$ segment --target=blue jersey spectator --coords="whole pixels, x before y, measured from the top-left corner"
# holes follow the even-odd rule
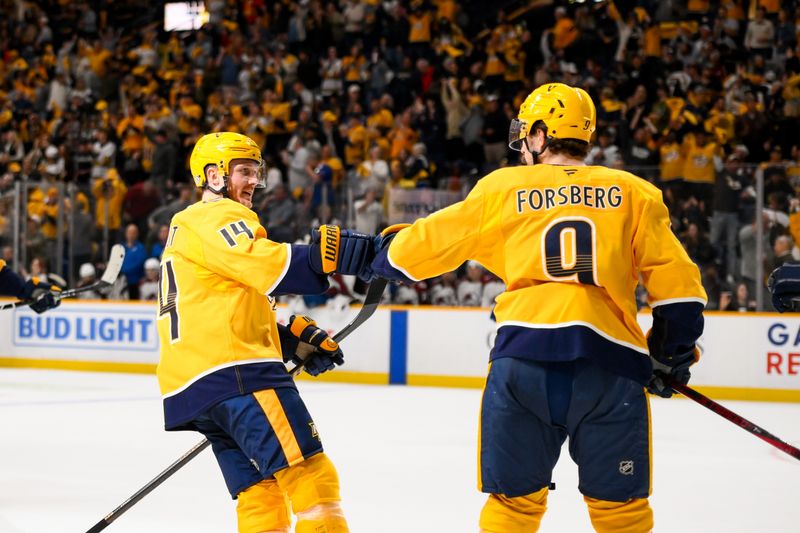
[[[158,241],[153,244],[151,249],[150,256],[160,260],[162,254],[166,245],[166,242],[169,235],[169,225],[162,225],[159,229]]]
[[[121,271],[126,277],[128,285],[128,290],[130,299],[135,300],[139,300],[139,290],[138,285],[144,274],[144,264],[148,256],[147,251],[143,243],[139,241],[139,232],[138,227],[134,224],[129,224],[126,228],[124,245],[126,254],[123,263]]]

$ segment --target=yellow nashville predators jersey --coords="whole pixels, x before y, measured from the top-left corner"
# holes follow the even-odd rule
[[[698,147],[694,142],[690,142],[685,159],[683,176],[686,181],[713,184],[715,179],[715,165],[714,158],[718,155],[720,150],[716,144],[712,142]]]
[[[672,142],[667,142],[659,148],[660,156],[660,177],[662,181],[668,181],[683,178],[684,163],[683,152],[681,147],[678,143]]]
[[[476,260],[502,279],[508,289],[497,298],[494,313],[499,327],[491,358],[508,356],[553,361],[590,357],[611,370],[646,383],[650,373],[647,343],[637,321],[635,290],[640,279],[649,293],[651,307],[689,303],[693,313],[700,315],[707,299],[698,270],[670,229],[670,219],[659,189],[630,173],[598,166],[571,166],[539,165],[502,168],[481,179],[465,200],[441,210],[400,231],[390,245],[382,268],[380,254],[375,263],[377,274],[391,276],[395,271],[412,280],[427,279],[457,268],[467,259]],[[691,346],[697,336],[691,335],[679,344]]]
[[[183,429],[195,417],[214,403],[233,396],[271,387],[293,386],[283,364],[273,305],[268,297],[285,276],[291,261],[292,247],[269,240],[255,213],[235,201],[223,199],[217,201],[196,203],[173,217],[161,264],[157,326],[161,350],[157,373],[163,399],[167,429]]]

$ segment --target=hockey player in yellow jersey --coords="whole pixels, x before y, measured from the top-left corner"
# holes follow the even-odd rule
[[[236,133],[227,132],[205,135],[196,142],[189,163],[196,186],[203,189],[202,200],[174,216],[161,262],[158,321],[161,354],[157,373],[163,399],[166,430],[198,430],[209,439],[231,495],[237,500],[238,525],[240,533],[289,532],[290,523],[289,503],[297,519],[296,532],[335,533],[348,531],[339,501],[339,483],[335,469],[323,451],[318,432],[283,362],[290,359],[297,361],[300,342],[314,350],[306,359],[305,369],[314,376],[344,362],[340,347],[308,317],[291,317],[288,326],[277,325],[272,296],[285,293],[310,294],[323,292],[328,288],[327,273],[361,275],[373,257],[372,237],[324,225],[310,245],[288,245],[270,241],[251,208],[254,190],[262,184],[260,147],[249,138]]]
[[[457,268],[466,260],[475,260],[502,279],[508,289],[496,299],[497,334],[482,401],[479,440],[479,489],[490,494],[479,518],[483,533],[530,533],[537,530],[545,509],[552,471],[567,436],[570,454],[579,467],[580,486],[594,530],[604,533],[645,533],[654,527],[648,499],[651,490],[650,423],[646,390],[668,397],[674,392],[660,379],[665,372],[681,383],[689,382],[689,367],[696,359],[695,342],[703,330],[702,311],[707,300],[698,271],[670,229],[669,217],[659,189],[628,172],[583,164],[595,127],[595,107],[587,92],[557,82],[540,86],[526,98],[510,128],[510,147],[520,151],[524,166],[501,168],[482,178],[464,200],[403,228],[391,227],[384,232],[373,267],[377,276],[404,281],[423,280]],[[636,323],[635,288],[640,280],[647,289],[655,323],[647,338]]]

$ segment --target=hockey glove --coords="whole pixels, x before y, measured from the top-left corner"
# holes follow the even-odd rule
[[[690,368],[692,364],[699,360],[700,352],[696,346],[686,352],[672,356],[656,355],[651,356],[653,371],[646,389],[651,393],[665,398],[669,398],[676,392],[666,382],[665,377],[685,386],[689,382],[691,375]]]
[[[341,230],[336,226],[329,226],[323,225],[317,230],[312,231],[311,250],[309,256],[311,269],[320,274],[330,274],[334,272],[346,275],[355,275],[366,280],[370,278],[369,268],[375,253],[373,249],[373,236],[364,234],[349,230]]]
[[[58,307],[61,303],[59,294],[61,290],[58,286],[45,282],[40,281],[39,277],[33,277],[26,281],[19,294],[20,298],[27,301],[31,301],[28,306],[37,313],[40,314],[50,309]]]
[[[772,297],[772,303],[776,310],[780,312],[793,311],[800,309],[800,264],[795,264],[787,263],[773,270],[768,279],[767,285]]]
[[[398,223],[387,227],[378,235],[374,237],[374,242],[376,254],[388,247],[391,242],[396,236],[399,231],[411,225],[408,223]]]
[[[317,326],[311,317],[291,315],[288,326],[279,326],[284,362],[290,361],[297,365],[304,364],[304,369],[309,375],[316,376],[344,363],[343,354],[338,344],[322,329]]]

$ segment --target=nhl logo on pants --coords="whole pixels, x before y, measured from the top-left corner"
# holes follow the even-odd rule
[[[619,472],[624,475],[634,475],[634,462],[631,460],[620,461],[619,468]]]

